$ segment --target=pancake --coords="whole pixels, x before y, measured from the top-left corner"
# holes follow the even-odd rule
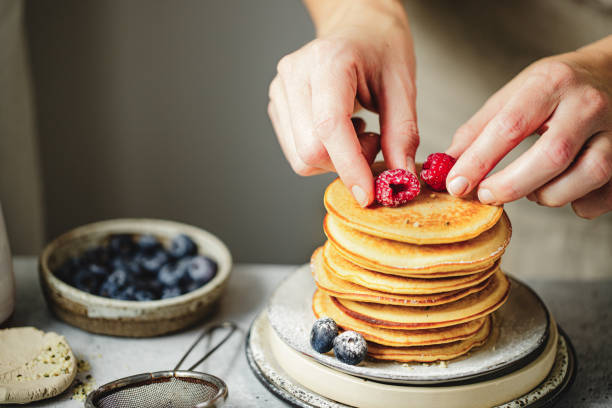
[[[437,306],[425,307],[396,306],[362,302],[337,298],[331,298],[341,311],[356,319],[373,326],[394,329],[404,329],[408,330],[443,327],[454,325],[476,319],[491,313],[502,305],[507,299],[510,288],[510,282],[500,270],[489,279],[490,283],[482,290],[457,301]]]
[[[474,336],[455,342],[440,345],[405,347],[394,347],[384,346],[373,343],[368,343],[368,355],[373,358],[381,360],[391,360],[401,362],[432,362],[442,360],[449,360],[465,354],[475,347],[483,345],[487,340],[492,326],[490,317],[486,317],[485,322]]]
[[[429,279],[406,277],[380,273],[363,268],[345,259],[328,241],[323,248],[322,254],[325,267],[343,280],[377,291],[392,294],[410,294],[414,295],[447,292],[477,285],[489,278],[499,267],[499,261],[495,262],[493,266],[483,272],[462,276],[454,277]]]
[[[435,244],[459,242],[474,238],[490,228],[497,223],[503,211],[502,207],[482,204],[472,196],[466,199],[454,197],[446,192],[437,192],[432,190],[425,184],[421,182],[421,193],[406,205],[399,207],[370,206],[364,209],[358,204],[340,179],[336,179],[326,188],[324,202],[327,211],[343,223],[352,228],[378,237],[415,244]],[[384,168],[382,163],[376,163],[373,168],[375,174],[380,173]]]
[[[314,253],[311,260],[311,270],[317,287],[327,294],[339,298],[351,300],[383,304],[406,306],[422,307],[439,305],[455,301],[474,293],[484,289],[488,283],[487,280],[475,286],[463,289],[440,293],[413,295],[391,294],[372,290],[344,280],[331,273],[329,269],[324,266],[321,246]]]
[[[469,322],[443,328],[416,330],[395,330],[373,327],[351,317],[341,311],[334,303],[331,297],[326,294],[321,290],[317,290],[314,295],[312,308],[314,313],[317,318],[324,316],[331,318],[335,321],[338,326],[344,330],[352,330],[361,333],[367,341],[389,346],[400,347],[423,345],[439,344],[458,341],[472,336],[480,329],[485,322],[486,318],[475,319]]]
[[[432,245],[417,245],[400,242],[377,237],[350,228],[338,221],[335,217],[328,214],[324,221],[324,230],[329,240],[342,255],[352,262],[364,268],[386,273],[403,276],[421,275],[439,272],[458,272],[473,271],[490,265],[496,260],[500,258],[509,242],[511,234],[511,228],[510,221],[504,213],[496,225],[471,240],[456,243]]]

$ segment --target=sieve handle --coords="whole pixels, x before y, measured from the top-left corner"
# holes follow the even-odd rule
[[[227,321],[221,323],[215,324],[207,327],[190,347],[180,360],[174,369],[175,371],[178,370],[181,365],[187,357],[201,340],[208,336],[212,336],[213,332],[219,329],[228,329],[228,331],[224,337],[215,345],[211,349],[207,351],[205,355],[188,369],[188,371],[191,371],[205,360],[230,338],[229,337],[239,328],[236,324],[232,322]]]

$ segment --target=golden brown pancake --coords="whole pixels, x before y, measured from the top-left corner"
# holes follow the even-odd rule
[[[336,179],[326,188],[324,202],[327,211],[347,226],[378,237],[415,244],[434,244],[458,242],[472,239],[494,226],[502,215],[502,207],[483,204],[473,197],[467,198],[456,198],[445,192],[432,191],[426,184],[421,183],[421,192],[416,198],[403,206],[394,208],[381,206],[371,206],[363,209],[356,201],[340,179]],[[374,174],[379,174],[384,168],[383,163],[376,163],[373,167]]]
[[[317,290],[313,297],[313,312],[317,318],[324,316],[328,317],[334,320],[338,326],[345,330],[351,330],[356,331],[362,334],[366,340],[380,344],[389,346],[400,347],[423,345],[439,344],[457,341],[473,336],[482,326],[485,323],[486,317],[481,318],[457,325],[441,328],[418,330],[394,330],[370,326],[343,313],[334,303],[331,298],[321,290]]]
[[[473,348],[482,345],[486,342],[491,330],[491,317],[486,317],[484,323],[474,336],[459,341],[438,345],[406,347],[391,347],[368,342],[368,355],[373,358],[381,360],[392,360],[400,362],[432,362],[440,360],[449,360],[465,354]]]
[[[451,271],[462,272],[468,270],[472,271],[489,266],[495,261],[500,258],[509,242],[511,234],[511,227],[510,222],[504,213],[497,224],[477,237],[467,241],[447,244],[427,245],[418,245],[389,240],[364,233],[348,227],[340,222],[334,217],[328,214],[324,221],[324,230],[329,240],[342,255],[352,262],[364,268],[386,273],[404,276],[421,275],[430,273]]]
[[[483,290],[488,283],[486,280],[478,285],[463,289],[440,293],[413,295],[391,294],[372,290],[348,281],[343,280],[335,275],[327,268],[323,265],[322,247],[318,247],[315,251],[311,259],[311,270],[317,287],[328,295],[344,299],[367,302],[393,305],[421,307],[440,305],[458,300],[478,291]]]
[[[499,261],[495,262],[493,266],[482,272],[463,276],[431,279],[436,274],[430,274],[427,279],[400,276],[380,273],[363,268],[345,259],[328,241],[324,245],[322,254],[324,266],[340,278],[375,291],[397,294],[409,294],[413,295],[438,293],[461,289],[477,285],[489,278],[499,267]]]
[[[510,288],[510,282],[500,270],[489,279],[490,283],[482,290],[457,301],[437,306],[425,307],[396,306],[362,302],[337,298],[331,298],[341,311],[356,319],[373,326],[394,329],[420,329],[450,326],[476,319],[491,313],[502,305],[507,299]]]

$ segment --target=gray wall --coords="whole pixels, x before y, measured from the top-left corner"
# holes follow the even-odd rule
[[[229,246],[238,261],[293,263],[306,261],[315,245],[322,241],[322,191],[332,176],[303,179],[293,174],[282,156],[266,114],[267,88],[279,57],[313,38],[312,25],[301,2],[284,0],[248,1],[126,1],[36,0],[27,2],[27,24],[37,104],[48,239],[74,226],[97,220],[116,217],[155,217],[184,221],[217,233]]]

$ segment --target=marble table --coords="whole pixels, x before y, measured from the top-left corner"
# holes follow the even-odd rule
[[[87,361],[91,369],[78,375],[83,379],[89,374],[93,383],[97,386],[118,378],[144,372],[171,369],[196,337],[204,322],[200,326],[175,334],[150,339],[133,339],[91,334],[66,324],[54,317],[47,308],[39,285],[35,258],[25,257],[14,260],[17,283],[17,302],[15,314],[6,326],[34,326],[42,330],[60,333],[66,337],[78,358]],[[574,386],[557,405],[561,407],[612,407],[612,279],[602,281],[569,281],[529,280],[528,282],[543,298],[559,323],[570,336],[576,349],[579,367]],[[234,268],[228,288],[211,321],[233,320],[246,332],[252,319],[264,307],[266,300],[280,281],[296,269],[295,265],[238,264]],[[261,385],[248,368],[244,353],[244,337],[235,336],[197,370],[217,375],[228,384],[229,396],[226,407],[282,407],[287,406],[271,394]],[[73,399],[70,391],[53,399],[28,405],[32,407],[83,407],[83,401]],[[195,350],[204,353],[204,344]]]

